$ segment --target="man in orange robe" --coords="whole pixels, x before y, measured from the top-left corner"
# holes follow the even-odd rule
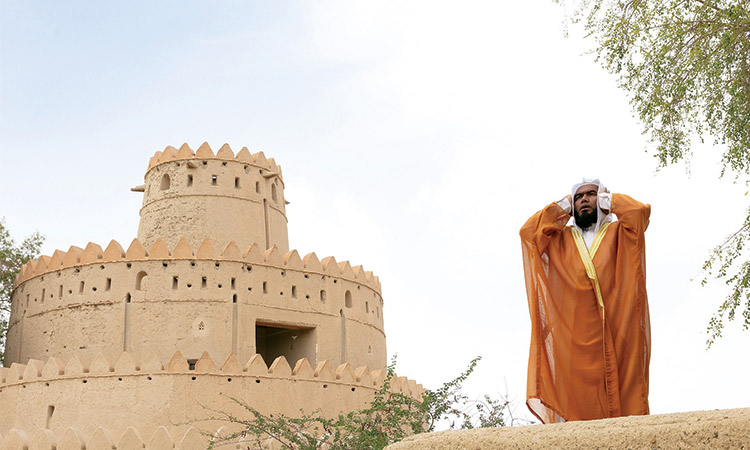
[[[532,216],[520,230],[523,252],[525,277],[532,327],[527,386],[527,406],[543,423],[648,414],[648,375],[650,356],[650,325],[646,290],[644,233],[649,223],[650,207],[622,194],[610,194],[599,181],[583,179],[565,199],[550,204]]]

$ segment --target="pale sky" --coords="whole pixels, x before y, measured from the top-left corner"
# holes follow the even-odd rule
[[[237,152],[243,145],[274,158],[284,169],[291,248],[361,264],[381,277],[388,352],[398,354],[398,372],[433,389],[459,374],[476,354],[484,357],[466,388],[472,395],[508,393],[520,417],[529,417],[524,404],[530,327],[517,229],[536,211],[565,195],[581,177],[598,177],[614,192],[623,192],[653,206],[647,235],[648,287],[652,323],[651,410],[660,413],[748,406],[750,361],[746,356],[750,335],[733,322],[713,349],[705,351],[707,321],[727,293],[722,281],[700,287],[701,266],[711,249],[740,226],[748,202],[745,185],[718,179],[721,148],[697,144],[689,176],[683,164],[659,171],[624,92],[585,52],[591,43],[563,36],[564,10],[550,0],[503,2],[214,1],[59,2],[0,0],[0,215],[17,240],[37,230],[46,236],[43,254],[92,241],[104,246],[113,238],[125,246],[136,236],[141,195],[128,190],[142,183],[149,157],[169,145],[230,144]]]

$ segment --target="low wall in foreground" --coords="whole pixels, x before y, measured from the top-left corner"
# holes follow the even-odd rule
[[[431,450],[480,449],[484,450],[501,449],[608,449],[686,449],[699,448],[722,449],[750,449],[750,408],[740,409],[705,411],[646,416],[634,416],[619,418],[545,425],[452,431],[448,431],[418,435],[387,447],[386,450]]]
[[[200,426],[212,433],[227,423],[223,420],[211,421],[211,417],[224,417],[216,412],[222,411],[240,418],[250,416],[247,410],[232,399],[237,399],[268,415],[298,416],[301,410],[308,413],[318,410],[324,417],[335,417],[339,414],[367,407],[386,376],[386,369],[372,371],[366,366],[354,368],[347,363],[335,367],[327,361],[320,361],[314,369],[304,357],[292,368],[281,355],[268,367],[260,355],[255,355],[244,364],[232,353],[220,367],[206,352],[190,369],[190,363],[178,351],[167,363],[154,357],[138,362],[129,353],[124,353],[113,366],[103,353],[88,362],[76,354],[66,363],[51,357],[45,362],[31,359],[26,365],[15,363],[9,368],[0,367],[0,435],[6,439],[12,430],[21,430],[30,436],[41,428],[60,438],[70,429],[84,436],[92,436],[100,426],[105,428],[116,441],[129,428],[135,428],[145,441],[163,425],[176,442],[193,426]],[[423,391],[422,386],[404,377],[395,377],[390,386],[392,391],[420,398]],[[22,450],[8,445],[0,437],[0,450]]]

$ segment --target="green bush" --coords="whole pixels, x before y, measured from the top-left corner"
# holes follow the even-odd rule
[[[300,417],[274,416],[265,415],[240,399],[229,397],[231,401],[241,406],[247,413],[247,417],[238,417],[223,411],[213,411],[213,415],[206,419],[241,426],[241,431],[222,436],[211,435],[210,449],[227,444],[241,444],[245,450],[263,449],[270,445],[290,450],[378,450],[414,434],[434,431],[437,425],[446,421],[449,428],[501,427],[506,425],[505,419],[509,412],[509,402],[504,399],[494,399],[486,395],[482,401],[472,400],[461,392],[462,384],[474,370],[481,357],[472,360],[464,372],[435,391],[427,390],[419,400],[404,394],[391,392],[391,383],[394,377],[395,358],[388,367],[385,379],[367,408],[342,414],[335,418],[327,418],[320,415],[320,410],[307,415],[300,410]]]

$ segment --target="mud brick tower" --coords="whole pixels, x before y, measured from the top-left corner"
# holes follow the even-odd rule
[[[281,170],[274,160],[244,148],[236,154],[225,144],[215,154],[206,142],[194,152],[187,144],[155,153],[149,162],[144,184],[132,189],[143,194],[138,235],[126,249],[113,240],[105,248],[93,243],[44,256],[25,264],[14,285],[4,368],[0,368],[0,450],[73,447],[78,448],[199,448],[206,439],[198,433],[195,420],[209,415],[204,407],[231,411],[230,396],[242,399],[264,413],[294,415],[319,409],[329,416],[365,406],[385,376],[386,344],[383,328],[383,301],[378,278],[361,267],[311,253],[301,257],[296,250],[289,251],[284,186]],[[414,382],[398,376],[393,385],[396,390],[416,396],[423,390]],[[209,422],[202,425],[218,428],[221,424]]]

